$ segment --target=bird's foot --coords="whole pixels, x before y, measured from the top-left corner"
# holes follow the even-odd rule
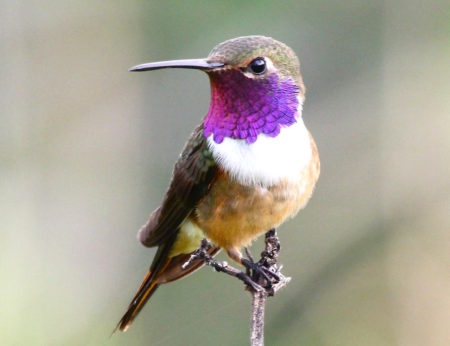
[[[271,230],[266,233],[265,243],[266,242],[265,250],[261,254],[261,259],[256,263],[247,248],[245,249],[248,258],[242,258],[241,262],[246,269],[245,272],[231,266],[226,262],[221,262],[214,259],[209,252],[213,246],[207,239],[203,239],[199,248],[191,254],[189,259],[182,265],[182,269],[186,269],[193,262],[197,260],[201,260],[207,265],[213,267],[217,272],[221,272],[235,277],[244,282],[250,291],[259,292],[265,291],[270,295],[274,295],[280,288],[284,286],[290,281],[290,277],[285,277],[281,272],[282,267],[277,265],[277,259],[280,248],[280,244],[275,230]]]
[[[213,246],[207,239],[203,239],[199,248],[192,253],[191,254],[188,260],[182,265],[182,269],[185,270],[190,264],[196,260],[203,260],[207,265],[209,261],[214,261],[213,257],[208,252]]]
[[[245,249],[248,259],[242,259],[242,264],[247,268],[247,274],[251,277],[253,281],[257,283],[265,289],[269,295],[274,295],[276,291],[277,291],[284,286],[290,281],[291,277],[285,277],[281,272],[282,266],[277,265],[278,254],[280,250],[280,243],[275,228],[266,233],[265,238],[265,249],[261,253],[261,257],[259,261],[255,262],[252,256],[247,248]]]
[[[259,261],[255,263],[252,259],[248,259],[242,258],[241,262],[246,269],[246,273],[251,277],[253,281],[258,282],[264,281],[264,287],[271,287],[272,285],[280,280],[280,276],[274,271],[272,267],[267,267]]]
[[[253,280],[251,276],[246,273],[235,268],[231,266],[229,266],[227,262],[218,262],[214,260],[215,263],[211,262],[207,265],[214,267],[216,271],[225,273],[235,277],[242,281],[250,290],[257,292],[261,292],[265,290],[263,287]]]
[[[203,239],[199,248],[191,254],[189,259],[182,265],[182,269],[186,269],[193,261],[198,260],[202,260],[205,264],[214,268],[218,272],[222,272],[229,275],[237,278],[245,283],[251,290],[259,292],[264,290],[264,288],[253,280],[248,274],[231,266],[226,262],[222,262],[218,261],[211,256],[208,252],[212,247],[212,245],[207,239]]]

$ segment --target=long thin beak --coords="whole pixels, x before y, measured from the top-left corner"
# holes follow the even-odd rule
[[[185,59],[183,60],[176,60],[166,61],[147,63],[141,64],[130,68],[129,71],[134,72],[138,72],[154,70],[168,68],[177,68],[198,69],[207,71],[222,67],[226,64],[218,62],[208,62],[207,59]]]

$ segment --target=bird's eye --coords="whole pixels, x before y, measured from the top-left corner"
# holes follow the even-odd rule
[[[258,75],[263,74],[266,70],[266,63],[264,59],[260,57],[258,57],[251,61],[249,65],[248,64],[248,68],[253,74]]]

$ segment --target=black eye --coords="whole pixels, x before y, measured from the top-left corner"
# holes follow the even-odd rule
[[[264,59],[259,57],[252,60],[248,66],[248,69],[253,73],[257,75],[264,73],[266,70],[266,63]]]

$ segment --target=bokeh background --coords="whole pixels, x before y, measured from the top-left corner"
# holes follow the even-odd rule
[[[160,289],[127,333],[109,336],[137,288],[155,252],[137,243],[135,233],[162,199],[173,165],[190,132],[208,110],[209,86],[206,76],[198,71],[169,70],[139,74],[126,72],[130,66],[149,61],[206,56],[212,47],[225,39],[250,34],[266,34],[289,44],[299,55],[308,92],[303,118],[316,139],[321,154],[322,174],[313,199],[299,217],[280,228],[284,272],[293,277],[292,282],[267,304],[266,316],[266,343],[270,345],[450,345],[450,2],[437,0],[353,1],[114,1],[0,1],[0,345],[247,345],[251,299],[238,282],[206,268],[186,279]],[[258,254],[263,244],[256,242],[252,251]]]

